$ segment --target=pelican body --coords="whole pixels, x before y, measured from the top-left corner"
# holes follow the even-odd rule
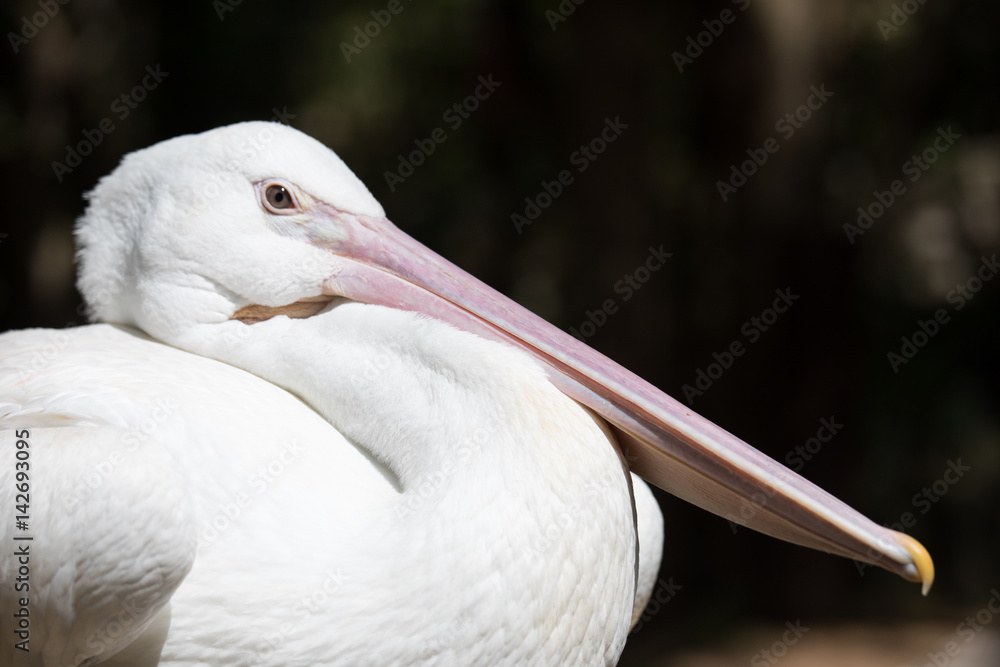
[[[290,127],[256,121],[180,137],[132,154],[96,187],[77,226],[79,285],[96,325],[58,331],[28,330],[0,335],[0,502],[27,518],[0,524],[6,555],[0,558],[0,664],[60,667],[71,665],[286,665],[614,665],[652,590],[663,542],[662,516],[644,479],[711,511],[785,540],[869,562],[929,586],[934,570],[918,542],[875,524],[630,373],[430,252],[389,223],[379,203],[330,149]],[[769,499],[754,512],[738,511],[759,492]]]

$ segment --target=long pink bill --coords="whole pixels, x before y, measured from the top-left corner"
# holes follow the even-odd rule
[[[933,580],[933,564],[925,548],[910,536],[879,526],[831,495],[688,408],[644,380],[489,287],[409,237],[385,219],[336,212],[338,227],[348,232],[348,239],[323,246],[344,260],[342,269],[327,280],[323,292],[363,302],[418,312],[489,339],[506,342],[526,351],[548,366],[551,381],[567,395],[594,411],[614,427],[624,456],[634,472],[660,488],[734,522],[787,541],[883,567],[911,581],[922,582],[925,595]]]

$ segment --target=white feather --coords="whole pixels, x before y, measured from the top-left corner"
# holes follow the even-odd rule
[[[331,268],[328,257],[260,213],[251,183],[270,176],[289,177],[325,204],[365,215],[382,215],[381,207],[335,155],[313,140],[281,125],[250,123],[174,140],[132,155],[97,187],[78,229],[82,290],[95,317],[114,322],[58,332],[35,330],[0,335],[0,506],[12,508],[16,432],[28,429],[31,443],[31,653],[0,642],[1,664],[108,665],[608,665],[616,663],[630,626],[652,592],[662,541],[661,518],[647,487],[627,473],[600,420],[555,389],[526,354],[410,313],[344,301],[303,321],[277,317],[251,326],[229,318],[245,304],[280,305],[311,295]],[[15,609],[15,563],[0,558],[0,609]],[[4,520],[0,540],[9,545],[16,528]],[[123,325],[138,325],[173,347]]]

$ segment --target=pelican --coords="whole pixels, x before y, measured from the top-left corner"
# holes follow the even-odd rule
[[[95,324],[72,329],[14,331],[0,337],[0,446],[2,664],[171,666],[462,665],[614,665],[653,588],[663,543],[662,517],[643,479],[717,514],[784,540],[877,565],[928,587],[934,575],[931,559],[916,540],[878,525],[427,249],[389,223],[381,206],[336,154],[312,138],[281,124],[249,122],[171,139],[131,154],[96,186],[76,227],[80,288]]]

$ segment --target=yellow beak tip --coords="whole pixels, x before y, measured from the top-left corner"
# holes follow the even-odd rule
[[[896,532],[897,539],[911,555],[916,571],[909,578],[911,581],[922,582],[922,595],[927,595],[934,581],[935,571],[933,561],[930,555],[924,546],[918,541],[912,537],[903,533]]]

